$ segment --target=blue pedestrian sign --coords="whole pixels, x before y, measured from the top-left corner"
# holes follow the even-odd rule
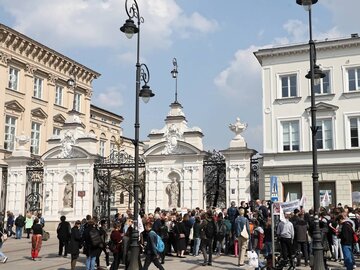
[[[271,176],[270,179],[270,195],[271,201],[275,202],[278,201],[278,185],[277,176]]]

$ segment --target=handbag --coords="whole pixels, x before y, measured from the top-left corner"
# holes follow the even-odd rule
[[[249,239],[249,235],[247,231],[246,224],[244,224],[243,228],[240,234],[240,236],[244,238],[245,239]]]
[[[252,250],[253,251],[247,251],[247,255],[249,262],[248,261],[249,266],[253,267],[258,268],[259,266],[258,256],[256,252]]]
[[[189,238],[189,240],[193,240],[193,226],[190,231]]]
[[[8,237],[6,233],[3,231],[0,233],[2,234],[1,238],[2,242],[5,242],[6,241]]]

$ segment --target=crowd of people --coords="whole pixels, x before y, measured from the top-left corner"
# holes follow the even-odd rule
[[[212,208],[205,210],[197,208],[184,212],[179,212],[175,209],[169,211],[157,208],[154,213],[146,214],[141,210],[141,219],[137,219],[140,234],[139,239],[140,252],[144,258],[143,269],[147,270],[151,262],[159,269],[163,270],[166,256],[177,257],[181,260],[189,256],[199,257],[199,263],[204,266],[212,265],[213,253],[217,256],[229,255],[238,257],[238,266],[243,266],[246,261],[247,251],[256,253],[258,260],[257,269],[271,269],[273,247],[272,238],[276,239],[274,246],[280,249],[283,265],[293,269],[302,264],[308,266],[312,253],[313,235],[315,227],[314,213],[312,209],[307,212],[302,209],[296,209],[292,212],[286,212],[281,220],[277,219],[273,227],[269,201],[256,200],[251,206],[242,201],[238,207],[234,201],[230,207],[222,209]],[[126,213],[118,214],[111,220],[112,230],[106,220],[100,220],[96,217],[88,215],[82,221],[78,220],[71,226],[65,216],[61,216],[57,229],[57,237],[59,241],[59,256],[71,256],[71,269],[76,269],[76,264],[81,253],[86,255],[86,270],[103,269],[100,265],[100,257],[103,252],[107,269],[117,270],[122,263],[127,270],[130,264],[131,252],[130,245],[134,224],[134,217],[129,209]],[[357,237],[360,221],[360,210],[345,206],[339,206],[319,209],[319,221],[325,269],[329,260],[333,260],[344,264],[347,270],[354,269],[355,265],[354,255],[360,253]],[[31,255],[33,260],[37,260],[41,247],[43,232],[44,220],[39,213],[27,213],[26,218],[19,214],[15,219],[12,213],[8,212],[6,222],[0,221],[0,235],[5,234],[10,238],[13,234],[17,240],[22,237],[22,232],[26,230],[28,239],[32,233]],[[4,237],[1,237],[0,248],[0,256],[5,264],[7,258],[1,251]],[[157,245],[160,237],[164,245],[164,250],[159,251]]]

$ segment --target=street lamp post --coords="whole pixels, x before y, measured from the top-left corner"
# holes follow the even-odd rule
[[[128,38],[132,38],[133,34],[137,34],[137,49],[136,72],[135,110],[135,137],[133,142],[135,150],[135,167],[133,189],[134,187],[134,214],[133,221],[134,227],[132,232],[130,248],[131,246],[131,255],[129,267],[130,270],[137,270],[141,268],[139,242],[138,244],[139,236],[138,226],[139,204],[139,188],[140,190],[139,181],[139,131],[140,127],[139,118],[139,97],[142,97],[144,102],[147,103],[150,98],[154,96],[153,92],[147,84],[150,78],[149,70],[145,64],[140,64],[139,56],[140,48],[140,24],[144,22],[144,20],[140,15],[139,8],[136,0],[132,0],[132,4],[128,5],[129,0],[125,0],[125,8],[128,18],[120,29]],[[145,84],[140,91],[140,83],[141,79]],[[137,27],[135,24],[133,18],[137,19]]]
[[[315,227],[313,233],[313,253],[314,257],[312,269],[317,270],[325,270],[324,261],[324,257],[319,224],[319,220],[318,213],[320,205],[318,173],[317,154],[316,135],[318,128],[316,122],[316,116],[315,93],[314,89],[315,81],[318,83],[320,79],[325,77],[325,75],[316,63],[316,51],[315,44],[312,38],[312,27],[311,6],[317,3],[318,0],[296,0],[296,3],[303,6],[308,13],[309,17],[309,37],[310,35],[309,44],[310,66],[310,71],[305,77],[310,80],[311,94],[311,122],[312,144],[312,169],[313,191],[314,211],[315,219],[314,217]]]

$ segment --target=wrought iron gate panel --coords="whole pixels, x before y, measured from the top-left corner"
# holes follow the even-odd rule
[[[205,192],[204,196],[206,200],[206,207],[219,207],[221,208],[226,207],[226,168],[225,157],[221,153],[214,150],[208,157],[204,162],[203,166],[204,176]]]
[[[28,162],[26,170],[27,177],[25,193],[25,211],[42,211],[43,186],[44,184],[43,177],[44,179],[43,162],[39,159],[34,158]]]
[[[1,168],[2,170],[1,187],[0,202],[0,210],[1,212],[5,212],[6,208],[7,190],[7,185],[8,169],[7,167],[3,167]]]
[[[109,216],[110,203],[112,198],[116,191],[127,191],[132,198],[133,196],[133,184],[135,165],[134,157],[123,150],[118,151],[113,151],[108,157],[99,159],[94,166],[94,178],[98,185],[98,189],[94,195],[94,202],[95,206],[99,203],[100,208],[94,209],[95,214],[101,218],[105,218]],[[139,176],[140,188],[139,201],[141,206],[144,201],[144,196],[145,188],[144,190],[145,176],[145,162],[141,156],[139,159]]]

